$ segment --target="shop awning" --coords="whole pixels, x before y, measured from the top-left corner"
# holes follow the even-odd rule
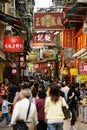
[[[11,16],[2,12],[1,10],[0,13],[0,20],[7,23],[12,26],[16,28],[17,26],[17,30],[18,29],[21,30],[19,29],[26,31],[27,31],[27,29],[25,25],[21,19],[16,17]]]

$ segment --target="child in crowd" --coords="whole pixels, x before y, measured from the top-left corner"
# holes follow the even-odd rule
[[[6,121],[6,125],[10,126],[10,121],[11,121],[9,112],[8,107],[10,105],[12,105],[12,103],[8,102],[7,99],[7,95],[3,95],[2,98],[3,98],[2,109],[1,108],[2,112],[2,115],[0,117],[0,121],[1,123],[4,119],[5,117]]]

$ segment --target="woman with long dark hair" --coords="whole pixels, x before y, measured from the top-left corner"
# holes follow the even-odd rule
[[[68,109],[68,107],[64,98],[60,96],[60,91],[58,85],[54,84],[55,85],[52,85],[50,89],[50,93],[49,97],[46,98],[45,107],[45,112],[46,116],[47,126],[48,130],[63,130],[63,126],[64,118],[65,118],[62,110],[62,106],[66,106]]]

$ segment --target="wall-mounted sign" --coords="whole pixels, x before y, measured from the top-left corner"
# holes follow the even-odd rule
[[[75,30],[64,30],[63,33],[63,39],[62,46],[65,48],[73,48],[75,44],[76,41],[75,36]]]
[[[36,33],[34,34],[33,35],[33,41],[34,43],[41,42],[52,42],[53,38],[53,34],[51,33]]]
[[[47,49],[43,51],[43,59],[55,60],[56,58],[56,54],[55,50],[49,49]]]
[[[71,68],[70,70],[70,74],[73,75],[78,75],[78,68]]]
[[[87,75],[86,74],[82,74],[80,75],[79,76],[79,80],[82,81],[87,81]]]
[[[80,63],[79,66],[79,74],[87,74],[87,63]]]
[[[43,30],[41,29],[46,30],[60,30],[64,29],[64,27],[61,20],[62,20],[63,16],[63,13],[57,13],[59,12],[55,13],[34,13],[34,29],[41,30],[39,29]]]
[[[3,46],[5,47],[3,48],[5,52],[22,52],[24,48],[24,40],[22,36],[5,36],[3,40],[4,41],[4,45]]]

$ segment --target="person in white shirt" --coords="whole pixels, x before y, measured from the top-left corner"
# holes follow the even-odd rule
[[[70,88],[69,87],[69,83],[66,82],[66,84],[62,84],[62,86],[61,90],[65,93],[65,98],[67,102],[67,95]]]
[[[31,96],[31,91],[28,84],[26,83],[24,83],[23,88],[21,90],[21,100],[16,103],[14,107],[12,115],[11,122],[12,130],[13,128],[13,127],[16,123],[17,120],[20,119],[24,120],[29,128],[29,130],[36,130],[37,128],[38,120],[37,116],[37,112],[35,104],[32,102],[31,103],[29,115],[27,120],[26,122],[26,117],[29,104],[30,100],[29,99]]]

